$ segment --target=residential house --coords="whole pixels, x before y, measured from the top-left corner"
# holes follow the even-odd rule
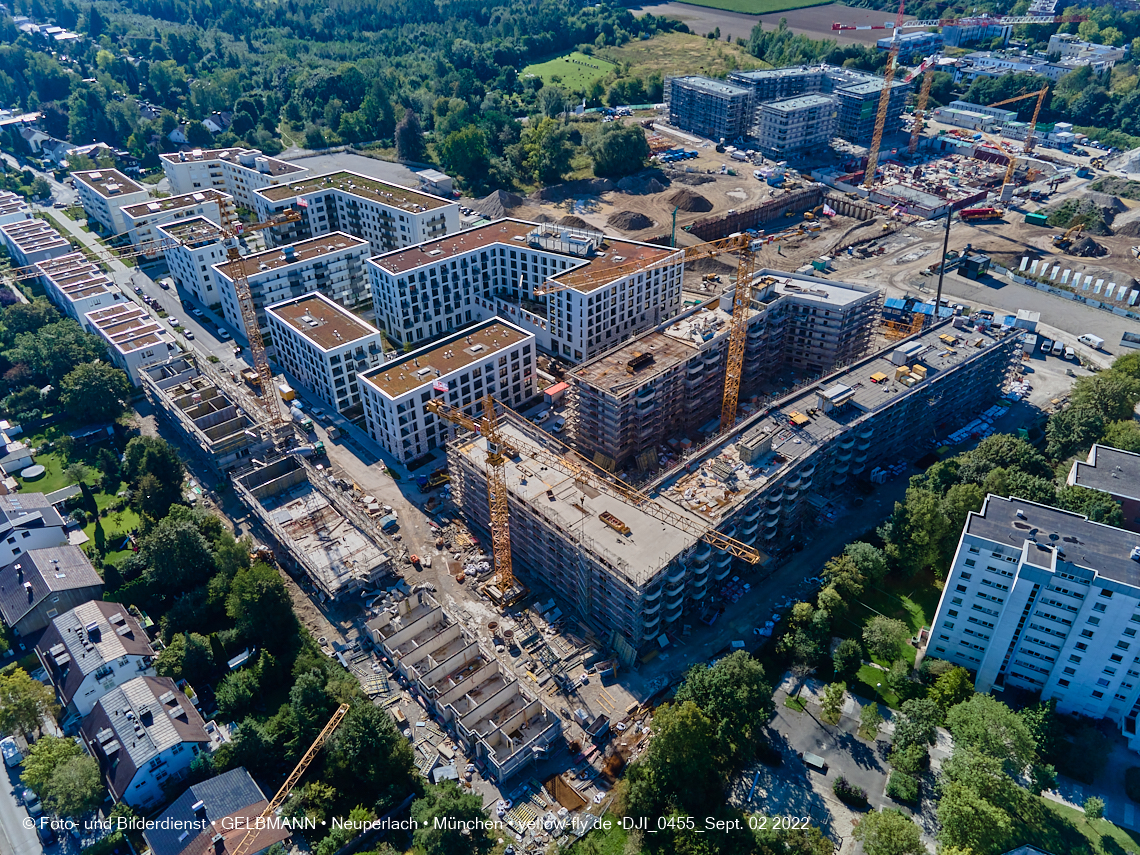
[[[0,618],[16,635],[25,636],[43,630],[54,617],[85,602],[103,597],[103,582],[82,550],[70,545],[31,549],[0,569]],[[52,532],[14,528],[6,541],[31,543],[37,534],[46,539]],[[17,495],[0,496],[0,502],[21,498]]]

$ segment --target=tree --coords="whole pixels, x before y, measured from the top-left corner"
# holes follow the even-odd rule
[[[244,670],[228,674],[222,678],[215,691],[219,713],[228,721],[237,721],[250,712],[260,691],[256,672],[248,668]]]
[[[160,652],[154,663],[155,674],[177,680],[185,679],[192,684],[209,682],[212,678],[216,667],[209,639],[197,633],[184,632],[173,636],[165,649]]]
[[[1085,515],[1091,520],[1118,528],[1123,527],[1125,521],[1121,505],[1107,493],[1076,485],[1067,485],[1056,491],[1056,505],[1061,508]]]
[[[125,372],[107,363],[98,362],[79,365],[64,377],[60,385],[60,401],[69,416],[82,423],[112,421],[124,411],[126,401],[131,394],[132,386]]]
[[[1044,791],[1053,789],[1056,785],[1057,778],[1057,774],[1054,766],[1045,764],[1033,764],[1030,771],[1030,791],[1037,795],[1041,795]]]
[[[885,552],[869,543],[861,541],[854,541],[846,545],[843,554],[851,560],[865,578],[875,583],[880,582],[886,575],[888,568]]]
[[[869,653],[877,658],[893,662],[901,656],[903,645],[911,635],[909,627],[900,620],[877,615],[868,622],[863,631],[863,641]]]
[[[1140,453],[1140,424],[1133,420],[1111,422],[1106,426],[1101,441],[1109,446],[1133,453]]]
[[[353,706],[332,738],[331,761],[340,779],[353,781],[359,798],[373,805],[379,815],[404,799],[414,787],[418,775],[411,745],[397,729],[390,715],[382,709],[368,703],[358,703]]]
[[[1098,440],[1104,429],[1105,421],[1102,413],[1091,407],[1070,406],[1050,417],[1046,426],[1047,450],[1050,456],[1056,459],[1064,459],[1077,452],[1085,450]]]
[[[317,846],[314,851],[316,855],[333,855],[353,840],[359,833],[357,829],[367,827],[366,824],[375,819],[375,815],[370,811],[358,805],[350,811],[347,822],[334,824],[332,830]]]
[[[482,808],[482,799],[479,795],[463,793],[453,781],[447,781],[440,785],[429,786],[424,795],[413,802],[410,815],[418,827],[413,833],[413,844],[428,855],[472,855],[489,852],[495,843],[486,832],[487,817]],[[436,827],[436,819],[448,820],[440,827]]]
[[[596,176],[618,178],[638,172],[643,168],[650,151],[643,129],[637,125],[625,125],[615,122],[600,125],[586,141],[586,149],[593,162],[593,170]]]
[[[856,639],[844,639],[836,648],[832,658],[833,662],[833,668],[836,678],[845,682],[853,679],[862,665],[863,657],[862,647]]]
[[[872,811],[864,816],[854,830],[855,840],[862,842],[865,855],[925,855],[926,849],[921,838],[921,831],[915,823],[898,809],[884,809],[878,812]]]
[[[935,740],[937,726],[941,722],[943,715],[935,702],[930,699],[911,699],[902,704],[900,710],[902,717],[896,724],[894,745],[901,748],[911,745],[932,745]]]
[[[63,817],[78,818],[94,810],[104,801],[104,788],[102,776],[98,762],[92,756],[84,755],[72,757],[56,767],[50,776],[45,792],[41,794],[45,807]]]
[[[841,682],[826,685],[821,705],[821,717],[825,722],[833,725],[838,724],[842,713],[842,707],[846,691],[846,685]]]
[[[544,118],[536,122],[532,121],[523,133],[521,143],[526,156],[525,163],[529,172],[541,184],[559,183],[570,170],[574,148],[569,139],[569,131],[566,126],[552,118]]]
[[[28,303],[16,303],[4,309],[0,319],[5,344],[11,345],[18,334],[38,331],[42,327],[61,321],[61,316],[54,306],[41,296]]]
[[[1038,755],[1045,760],[1052,760],[1060,743],[1064,738],[1064,725],[1056,716],[1057,699],[1051,699],[1047,701],[1040,701],[1034,705],[1023,709],[1018,713],[1034,741],[1037,748]]]
[[[445,137],[437,146],[436,150],[444,166],[451,172],[461,177],[471,185],[480,185],[486,179],[491,163],[491,157],[485,132],[477,125],[468,125]]]
[[[968,671],[961,667],[956,667],[940,676],[928,692],[928,698],[936,704],[944,716],[952,707],[969,699],[974,693],[974,686]]]
[[[208,542],[191,520],[167,516],[159,521],[155,527],[140,543],[140,553],[148,567],[147,576],[151,582],[168,592],[182,592],[193,588],[209,579],[214,563]]]
[[[1012,827],[1010,816],[1002,809],[986,800],[970,787],[956,782],[945,782],[937,808],[937,817],[940,828],[938,841],[945,846],[955,846],[974,852],[985,852],[997,849],[998,843],[1006,838]]]
[[[190,145],[197,146],[208,146],[213,142],[213,137],[210,131],[202,122],[196,120],[188,123],[185,129],[185,134]]]
[[[967,701],[952,708],[947,715],[947,725],[957,743],[1000,761],[1010,763],[1017,770],[1023,769],[1036,758],[1037,751],[1033,738],[1021,717],[992,696],[984,694],[976,694]]]
[[[877,737],[879,729],[884,720],[877,703],[873,702],[867,702],[862,707],[860,711],[860,729],[871,736],[869,737],[873,739]]]
[[[83,331],[77,323],[69,318],[41,327],[33,332],[17,334],[12,345],[4,355],[11,363],[25,363],[39,380],[57,386],[66,375],[80,364],[92,362],[106,354],[101,339]]]
[[[1105,421],[1117,421],[1131,418],[1135,407],[1140,400],[1140,379],[1113,370],[1078,379],[1073,385],[1071,393],[1072,407],[1087,407],[1101,414]]]
[[[226,602],[227,615],[233,620],[240,637],[258,646],[277,651],[293,643],[298,629],[297,621],[288,592],[281,577],[275,569],[264,563],[258,563],[247,569],[240,570],[233,579]]]
[[[426,147],[423,136],[423,131],[417,114],[411,110],[407,110],[401,120],[396,126],[394,133],[397,159],[403,161],[422,162],[426,160]]]
[[[31,745],[22,764],[21,781],[42,799],[47,797],[53,773],[70,759],[84,756],[84,752],[74,740],[50,735],[45,735]]]
[[[37,176],[33,182],[32,187],[32,197],[40,199],[47,199],[51,197],[52,193],[51,184],[42,176]]]
[[[744,760],[751,759],[756,745],[761,738],[763,729],[773,710],[771,687],[759,662],[743,651],[737,651],[719,660],[712,668],[700,663],[689,670],[675,697],[677,703],[692,701],[717,725],[718,735],[727,755]]]
[[[323,131],[320,127],[314,124],[309,124],[306,129],[304,140],[306,148],[312,150],[320,150],[327,148],[328,144]]]
[[[159,438],[140,436],[130,440],[126,447],[122,474],[135,492],[134,504],[139,511],[154,520],[159,520],[168,515],[172,506],[182,499],[182,486],[185,470],[176,450],[167,442]]]
[[[959,456],[958,477],[963,481],[981,485],[990,471],[999,468],[1014,470],[1038,477],[1051,477],[1052,473],[1048,460],[1032,445],[1025,440],[1010,434],[999,433],[983,439],[975,448]]]
[[[44,717],[55,715],[58,710],[53,689],[31,678],[27,672],[20,667],[8,674],[0,674],[0,733],[17,733],[25,737],[38,731]]]
[[[542,87],[538,94],[538,105],[543,116],[552,119],[558,118],[567,108],[567,101],[566,94],[558,85],[551,85]]]
[[[1102,818],[1104,814],[1105,802],[1100,797],[1091,796],[1084,801],[1083,806],[1086,822],[1090,823],[1095,820]]]

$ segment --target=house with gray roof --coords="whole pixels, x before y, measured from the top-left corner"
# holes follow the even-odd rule
[[[103,592],[103,582],[83,551],[74,546],[64,545],[26,551],[0,569],[0,619],[18,635],[25,636],[42,630],[58,615],[90,600],[101,599]],[[16,535],[22,539],[23,530],[15,529]]]
[[[49,499],[42,493],[15,493],[0,496],[0,565],[6,565],[22,554],[32,550],[66,545],[68,541],[65,521]]]

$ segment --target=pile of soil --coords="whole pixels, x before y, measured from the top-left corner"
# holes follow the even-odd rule
[[[736,272],[736,265],[725,262],[715,257],[701,256],[685,263],[685,268],[686,272],[693,272],[703,274],[732,274]]]
[[[1068,254],[1079,257],[1100,257],[1108,254],[1108,249],[1097,243],[1089,237],[1085,237],[1075,243],[1068,249]]]
[[[685,212],[707,212],[713,209],[712,203],[706,197],[684,188],[676,191],[666,198],[668,202]]]
[[[671,180],[681,183],[693,186],[698,186],[703,184],[715,182],[716,180],[715,176],[703,173],[692,172],[694,173],[680,172],[673,176]]]
[[[552,218],[545,213],[541,212],[537,214],[528,218],[530,221],[538,223],[548,223],[552,222]]]
[[[577,196],[596,195],[615,190],[616,186],[612,180],[607,178],[594,178],[567,182],[538,189],[530,195],[530,199],[541,202],[551,202],[558,203]]]
[[[566,226],[574,228],[589,229],[595,228],[578,216],[572,215],[567,215],[557,221],[557,225]]]
[[[1085,192],[1082,198],[1095,205],[1101,210],[1107,222],[1111,222],[1112,218],[1119,214],[1127,211],[1128,207],[1118,198],[1108,193],[1100,192]]]
[[[506,216],[511,209],[521,206],[525,201],[522,196],[501,190],[497,190],[473,204],[472,208],[490,219],[497,219]]]
[[[1140,237],[1140,216],[1132,218],[1125,222],[1118,222],[1115,226],[1114,231],[1117,236]]]
[[[639,212],[625,210],[612,213],[607,220],[608,225],[627,231],[638,231],[650,228],[655,225],[654,221],[644,214]]]
[[[616,189],[629,194],[640,195],[663,192],[667,187],[669,180],[660,170],[652,169],[620,179],[616,184]]]

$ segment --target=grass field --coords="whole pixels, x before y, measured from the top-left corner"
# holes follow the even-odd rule
[[[608,47],[600,50],[598,54],[616,63],[629,64],[631,76],[647,79],[651,74],[672,75],[701,74],[717,77],[736,69],[745,70],[768,68],[768,64],[752,56],[744,49],[736,45],[691,34],[667,33],[642,41],[638,39],[620,47]],[[746,37],[749,33],[741,32],[740,37]]]
[[[835,0],[683,0],[688,4],[747,14],[760,15],[833,3]]]
[[[567,90],[583,89],[596,79],[602,78],[617,68],[615,64],[596,56],[588,56],[577,51],[543,62],[529,65],[523,69],[523,76],[532,75],[540,77],[545,84],[557,83]]]

